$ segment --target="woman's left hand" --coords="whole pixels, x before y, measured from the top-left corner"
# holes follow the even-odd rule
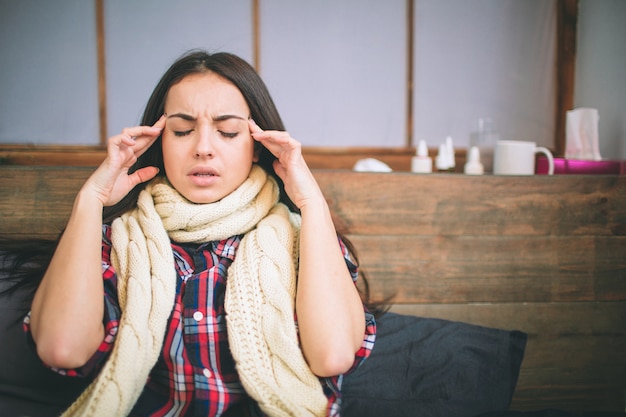
[[[354,364],[355,354],[362,344],[365,326],[362,302],[348,269],[340,247],[330,211],[319,186],[303,158],[301,144],[284,131],[264,131],[250,120],[249,125],[252,136],[270,151],[277,159],[274,163],[274,171],[283,180],[286,192],[295,205],[300,209],[302,217],[299,246],[298,279],[295,305],[302,350],[312,371],[319,376],[329,376],[343,374]]]
[[[283,131],[269,130],[264,131],[253,121],[249,119],[249,126],[252,137],[268,149],[277,159],[274,163],[274,170],[284,183],[286,193],[296,206],[301,209],[308,203],[324,197],[302,155],[302,148],[301,144],[290,136],[288,132]]]

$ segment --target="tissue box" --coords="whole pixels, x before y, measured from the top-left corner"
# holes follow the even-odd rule
[[[559,158],[554,158],[554,174],[595,175],[626,175],[626,161],[619,161],[603,160],[599,161],[589,160],[582,160]],[[536,163],[535,174],[547,174],[549,166],[547,158],[543,156],[538,156]]]

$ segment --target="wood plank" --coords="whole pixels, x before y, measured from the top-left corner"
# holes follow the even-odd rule
[[[17,167],[9,169],[0,166],[0,232],[6,235],[28,235],[32,237],[42,237],[55,238],[64,227],[70,212],[76,193],[93,169],[89,168],[59,167],[41,168]]]
[[[415,153],[415,149],[409,148],[321,148],[310,147],[302,149],[304,157],[311,169],[348,170],[352,170],[358,160],[369,158],[373,158],[385,163],[394,171],[400,171],[409,172],[411,168],[411,158]],[[431,150],[435,155],[437,150]]]
[[[553,176],[509,177],[488,175],[479,177],[451,174],[420,175],[407,173],[361,173],[321,170],[314,173],[325,193],[340,229],[351,234],[404,235],[498,235],[626,235],[626,176]]]
[[[348,236],[358,249],[362,271],[366,274],[372,293],[384,297],[393,296],[394,303],[524,302],[557,301],[626,300],[626,236],[593,236],[562,237],[550,236],[528,237],[464,236]]]
[[[532,337],[540,334],[546,337],[574,335],[604,335],[621,337],[626,335],[626,301],[618,302],[570,302],[548,303],[475,303],[441,304],[432,303],[424,304],[395,304],[391,307],[391,311],[401,314],[460,321],[483,326],[524,331]]]
[[[597,335],[593,334],[563,335],[549,337],[542,334],[532,336],[528,339],[523,365],[523,369],[539,369],[548,368],[571,369],[587,369],[590,373],[593,369],[598,369],[609,364],[617,368],[622,368],[621,381],[626,383],[626,338],[626,334],[609,334]]]
[[[578,0],[558,0],[556,8],[557,16],[557,43],[556,82],[557,80],[555,99],[555,129],[554,146],[556,155],[564,155],[566,144],[566,112],[574,108],[575,73],[576,67],[576,50],[578,11]]]
[[[108,136],[107,129],[108,124],[107,107],[108,107],[107,100],[106,65],[106,52],[105,17],[104,0],[95,0],[96,27],[97,47],[98,102],[99,118],[99,145],[106,146]]]
[[[623,367],[614,367],[609,365],[591,370],[587,369],[579,370],[561,370],[552,368],[521,370],[511,406],[511,410],[530,410],[555,409],[578,413],[586,411],[624,412],[624,398],[626,375]]]
[[[14,166],[83,166],[96,167],[103,161],[106,155],[106,148],[103,146],[73,146],[51,145],[22,145],[0,144],[0,165]]]
[[[527,178],[490,176],[474,177],[446,174],[420,175],[396,173],[389,174],[315,170],[314,173],[326,195],[339,227],[350,234],[465,236],[474,235],[493,235],[497,236],[520,235],[550,236],[555,235],[626,235],[626,176],[536,176]],[[24,175],[29,170],[43,170],[49,178],[65,175],[66,167],[24,167],[20,175]],[[0,166],[0,174],[3,184],[16,176],[12,171],[18,167]],[[92,169],[84,168],[84,179]]]

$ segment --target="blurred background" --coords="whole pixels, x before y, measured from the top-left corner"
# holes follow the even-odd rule
[[[457,147],[467,147],[480,118],[492,118],[502,139],[529,140],[552,148],[555,136],[557,0],[322,0],[314,1],[262,0],[181,0],[176,2],[161,0],[0,0],[0,144],[100,145],[103,136],[117,133],[124,127],[137,124],[150,93],[170,63],[190,48],[233,52],[255,65],[268,85],[290,133],[308,147],[414,147],[421,138],[435,148],[450,135]],[[610,159],[626,159],[626,0],[579,0],[577,18],[574,107],[594,107],[600,111],[599,136],[601,156]],[[99,94],[99,82],[103,82],[104,94]]]

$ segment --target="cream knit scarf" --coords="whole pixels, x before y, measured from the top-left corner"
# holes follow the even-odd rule
[[[112,228],[113,263],[118,273],[118,294],[122,314],[115,344],[108,360],[96,379],[66,412],[63,416],[126,416],[142,392],[150,371],[158,359],[175,296],[176,278],[170,240],[199,243],[223,239],[239,234],[245,234],[238,249],[235,260],[229,269],[225,303],[229,343],[241,381],[248,394],[257,401],[264,412],[271,416],[325,416],[327,401],[318,379],[310,370],[300,350],[294,319],[298,241],[300,218],[278,202],[278,188],[274,180],[255,164],[246,181],[230,195],[213,204],[197,205],[186,200],[163,179],[153,180],[139,196],[137,208],[114,221]]]

